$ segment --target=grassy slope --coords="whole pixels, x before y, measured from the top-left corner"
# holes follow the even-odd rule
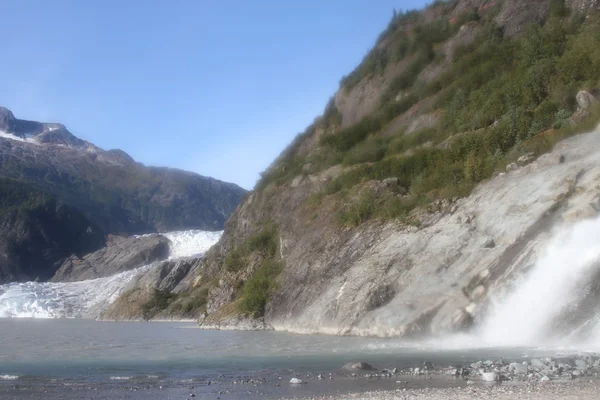
[[[558,139],[578,131],[569,118],[576,110],[575,96],[580,89],[591,89],[600,85],[600,20],[595,15],[587,19],[567,9],[561,1],[552,1],[550,13],[545,21],[527,26],[521,35],[508,38],[494,21],[496,9],[480,16],[476,10],[467,10],[457,18],[442,18],[431,24],[422,23],[422,14],[413,12],[395,16],[374,47],[358,68],[342,80],[342,90],[350,90],[360,82],[380,75],[389,64],[409,60],[409,67],[380,95],[380,103],[376,111],[353,126],[341,130],[339,113],[331,103],[324,116],[297,139],[264,174],[257,187],[258,191],[269,185],[285,185],[299,174],[313,174],[337,164],[355,167],[335,178],[320,196],[334,196],[343,205],[336,218],[341,224],[355,226],[373,218],[411,222],[410,213],[415,207],[424,206],[436,200],[468,195],[474,186],[525,153],[545,153]],[[437,124],[409,135],[401,128],[391,134],[384,134],[394,119],[419,104],[429,104],[418,113],[442,115]],[[465,23],[478,32],[474,42],[456,49],[450,61],[445,60],[439,49],[458,32]],[[396,177],[403,194],[389,193],[383,197],[360,188],[366,181]],[[299,151],[302,143],[313,135],[318,127],[328,131],[308,153]],[[429,83],[418,78],[425,67],[443,64],[443,73]],[[442,1],[432,7],[448,7]]]

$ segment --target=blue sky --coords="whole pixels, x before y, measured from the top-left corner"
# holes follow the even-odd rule
[[[316,0],[294,1],[258,0],[87,1],[75,0],[3,0],[0,5],[3,58],[0,67],[0,104],[9,108],[20,118],[63,123],[76,135],[106,149],[121,148],[145,164],[181,168],[236,183],[250,190],[260,174],[291,140],[318,116],[338,87],[339,80],[357,65],[389,21],[393,10],[421,8],[426,1]]]

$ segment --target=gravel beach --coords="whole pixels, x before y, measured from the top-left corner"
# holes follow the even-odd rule
[[[589,400],[600,398],[600,381],[595,379],[590,381],[556,382],[550,382],[527,384],[496,384],[489,386],[471,386],[464,388],[446,388],[438,389],[434,388],[373,392],[349,395],[314,397],[307,398],[313,400],[407,400],[411,399],[434,400],[469,400],[473,399],[516,400]],[[301,400],[297,398],[288,400]]]
[[[431,400],[469,400],[473,399],[516,400],[588,400],[600,398],[600,381],[597,377],[589,379],[578,379],[571,381],[480,383],[458,387],[427,387],[390,390],[364,391],[350,382],[345,383],[353,388],[337,388],[341,394],[318,395],[325,389],[315,387],[310,383],[297,387],[293,396],[281,394],[286,392],[273,387],[248,386],[241,390],[231,391],[222,386],[209,389],[185,384],[174,385],[169,387],[157,386],[134,386],[128,383],[109,385],[77,385],[69,387],[31,385],[15,388],[8,385],[0,385],[0,399],[5,400],[121,400],[176,400],[207,399],[221,400],[254,399],[267,400],[271,399],[288,400],[410,400],[414,399]]]

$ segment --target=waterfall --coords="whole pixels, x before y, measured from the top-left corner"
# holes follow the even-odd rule
[[[490,310],[477,333],[484,343],[495,346],[529,346],[567,344],[576,337],[580,344],[584,333],[586,340],[593,340],[593,332],[599,330],[596,326],[597,315],[600,310],[596,286],[600,275],[600,218],[579,222],[564,228],[553,237],[538,258],[532,269],[523,277],[514,282],[514,290],[491,305]]]

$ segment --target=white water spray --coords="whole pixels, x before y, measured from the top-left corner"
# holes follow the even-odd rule
[[[566,337],[553,336],[552,327],[553,321],[566,311],[571,311],[570,306],[576,304],[586,294],[581,290],[600,266],[600,218],[579,222],[561,232],[553,238],[532,269],[522,281],[516,282],[514,291],[492,307],[480,330],[479,335],[485,344],[495,346],[523,346],[554,345]]]
[[[114,275],[109,277],[83,281],[63,283],[40,282],[11,283],[0,286],[0,318],[75,318],[86,317],[91,310],[106,307],[116,300],[123,290],[135,277],[153,267],[150,265]],[[163,234],[171,240],[170,253],[170,259],[174,259],[201,255],[217,242],[223,232],[187,231],[182,231]]]

